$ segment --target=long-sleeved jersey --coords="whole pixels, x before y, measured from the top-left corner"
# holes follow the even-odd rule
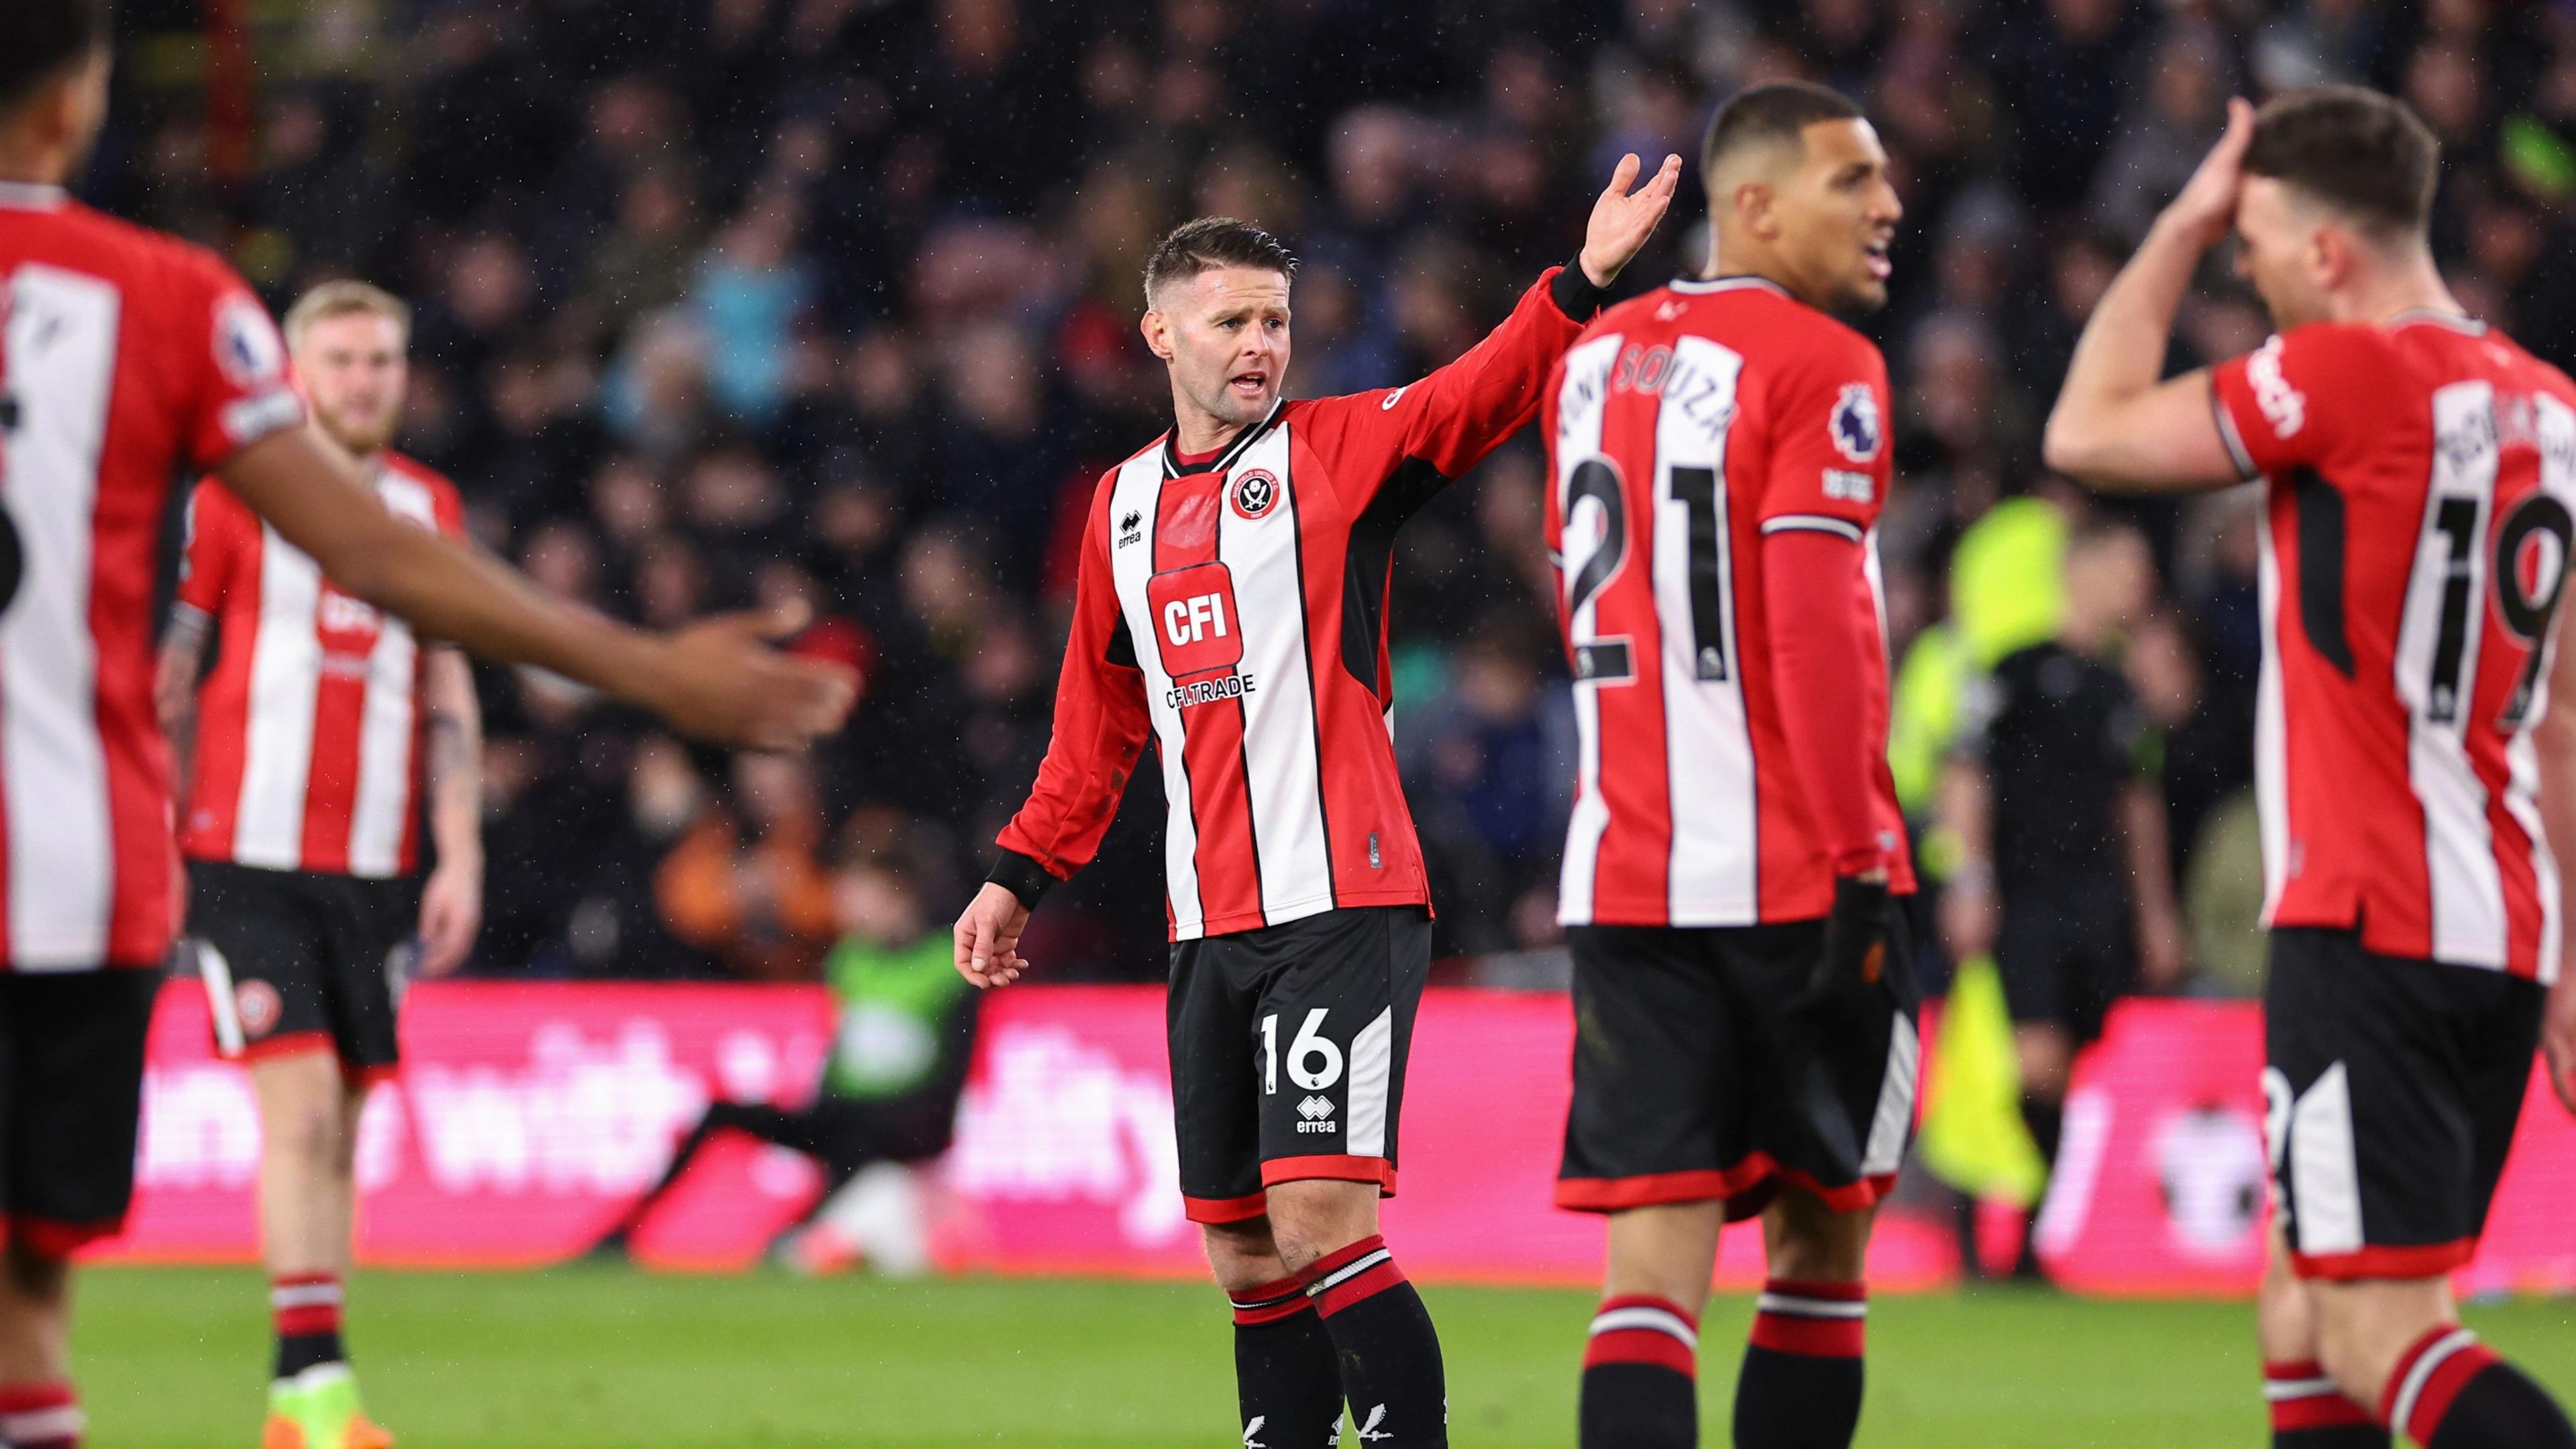
[[[1248,930],[1340,908],[1428,903],[1428,881],[1393,754],[1386,609],[1394,536],[1406,518],[1535,415],[1547,374],[1596,308],[1599,294],[1574,267],[1543,275],[1502,325],[1458,360],[1405,387],[1281,404],[1209,461],[1185,464],[1169,434],[1103,476],[1090,506],[1051,743],[1028,801],[998,838],[1004,856],[992,877],[1029,901],[1091,860],[1147,740],[1157,747],[1169,810],[1165,844],[1170,926],[1175,941]]]

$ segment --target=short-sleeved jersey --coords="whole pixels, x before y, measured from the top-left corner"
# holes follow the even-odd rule
[[[1397,528],[1429,499],[1535,416],[1546,374],[1591,313],[1592,288],[1553,270],[1526,292],[1510,317],[1464,356],[1405,387],[1282,403],[1210,461],[1184,462],[1169,435],[1104,475],[1090,504],[1051,745],[1026,804],[1000,836],[1003,879],[1026,895],[1035,871],[1062,880],[1091,859],[1145,743],[1156,746],[1168,807],[1165,846],[1171,935],[1179,941],[1276,925],[1337,908],[1429,903],[1427,876],[1392,749],[1393,688],[1386,641],[1390,566]]]
[[[287,542],[217,481],[207,479],[191,496],[177,607],[197,612],[217,627],[218,659],[200,689],[190,796],[182,822],[181,849],[192,859],[381,879],[416,873],[426,716],[419,702],[426,657],[410,626],[334,586],[311,557]],[[390,451],[377,456],[372,481],[393,516],[453,537],[463,534],[461,501],[447,478]]]
[[[2213,371],[2219,425],[2245,474],[2266,480],[2261,566],[2264,659],[2257,699],[2256,764],[2269,926],[2353,927],[2374,952],[2555,979],[2560,935],[2559,880],[2536,806],[2539,770],[2531,733],[2547,706],[2549,660],[2576,521],[2576,386],[2492,329],[2453,315],[2414,312],[2382,325],[2304,325]]]
[[[174,478],[216,468],[241,447],[303,421],[280,337],[260,303],[212,253],[97,214],[50,188],[0,183],[0,506],[15,586],[0,613],[0,969],[32,971],[159,965],[173,933],[174,869],[170,764],[151,701],[157,549]]]
[[[2126,860],[2119,852],[2118,799],[2129,786],[2154,783],[2160,770],[2161,742],[2120,672],[2051,640],[2012,652],[1968,686],[1961,699],[1955,752],[1983,768],[1990,782],[1994,868],[2006,890],[2129,877]]]
[[[1885,361],[1864,336],[1756,277],[1677,282],[1609,310],[1566,355],[1544,405],[1553,466],[1546,524],[1573,673],[1581,758],[1560,887],[1560,920],[1567,924],[1723,926],[1815,919],[1832,905],[1834,867],[1790,755],[1777,694],[1761,543],[1784,529],[1846,536],[1864,549],[1865,566],[1849,597],[1816,597],[1814,608],[1847,610],[1878,644],[1858,693],[1872,774],[1872,811],[1896,891],[1914,888],[1900,811],[1885,760],[1889,699],[1875,531],[1891,477]]]

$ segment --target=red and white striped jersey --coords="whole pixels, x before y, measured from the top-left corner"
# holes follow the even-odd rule
[[[303,422],[304,407],[289,386],[284,345],[260,303],[213,254],[90,211],[53,188],[0,183],[0,499],[15,587],[0,613],[0,969],[57,971],[160,964],[173,933],[174,877],[170,761],[151,702],[157,548],[172,481],[184,470],[212,470],[244,445]]]
[[[219,629],[219,658],[200,689],[191,794],[182,825],[181,848],[190,859],[384,879],[418,871],[425,653],[408,624],[336,588],[311,557],[287,542],[217,481],[207,480],[191,496],[177,605],[210,619]],[[462,505],[452,482],[413,461],[387,451],[374,464],[375,489],[393,516],[455,537],[463,534]]]
[[[1429,903],[1427,878],[1393,752],[1386,609],[1394,534],[1411,513],[1535,415],[1546,373],[1592,311],[1594,289],[1553,270],[1523,296],[1510,318],[1461,358],[1408,386],[1319,400],[1285,401],[1210,461],[1185,466],[1169,436],[1106,474],[1091,503],[1050,747],[1028,801],[998,839],[1005,856],[995,876],[1027,898],[1090,861],[1146,741],[1156,744],[1169,810],[1165,844],[1170,925],[1175,940],[1249,930],[1340,908]]]
[[[1759,278],[1679,281],[1609,310],[1564,357],[1544,405],[1552,468],[1546,527],[1573,671],[1581,758],[1558,899],[1562,923],[1710,927],[1815,919],[1831,908],[1836,862],[1790,750],[1775,647],[1784,625],[1769,618],[1763,540],[1799,529],[1849,538],[1864,554],[1848,597],[1813,597],[1815,610],[1846,610],[1869,647],[1848,718],[1834,722],[1857,738],[1853,768],[1869,770],[1867,814],[1895,891],[1914,888],[1901,816],[1886,763],[1889,694],[1875,534],[1891,475],[1885,362],[1867,338]]]
[[[2264,655],[2257,700],[2256,762],[2268,925],[2352,928],[2372,951],[2555,980],[2561,928],[2558,872],[2536,806],[2539,770],[2531,733],[2547,707],[2552,634],[2576,532],[2576,386],[2495,331],[2454,315],[2416,312],[2382,325],[2301,326],[2212,373],[2218,422],[2242,470],[2267,482],[2260,570]]]

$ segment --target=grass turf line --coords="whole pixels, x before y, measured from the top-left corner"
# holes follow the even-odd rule
[[[782,1276],[679,1277],[586,1266],[528,1275],[361,1273],[349,1287],[349,1341],[370,1408],[412,1449],[618,1449],[633,1445],[957,1449],[967,1446],[1215,1446],[1232,1439],[1231,1348],[1224,1309],[1212,1288],[1183,1284],[975,1279],[911,1284]],[[1929,1449],[2143,1449],[2264,1442],[2250,1304],[2197,1302],[2098,1302],[1999,1288],[1953,1296],[1887,1297],[1872,1306],[1868,1403],[1859,1445]],[[81,1275],[77,1362],[97,1444],[115,1449],[240,1449],[255,1442],[270,1348],[263,1277],[249,1270],[96,1269]],[[1447,1347],[1454,1442],[1480,1449],[1571,1445],[1576,1364],[1593,1297],[1579,1292],[1434,1287],[1425,1292]],[[2468,1323],[2566,1397],[2576,1400],[2576,1302],[2553,1300],[2471,1308]],[[1704,1323],[1703,1442],[1724,1446],[1731,1383],[1750,1300],[1715,1299]]]

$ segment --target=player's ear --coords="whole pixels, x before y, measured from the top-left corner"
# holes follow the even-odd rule
[[[1738,183],[1729,194],[1731,209],[1738,224],[1750,235],[1766,241],[1776,239],[1779,231],[1774,189],[1767,181],[1747,180]]]
[[[1152,353],[1165,362],[1173,361],[1173,352],[1169,338],[1170,325],[1167,317],[1158,310],[1148,310],[1140,320],[1140,332]]]

